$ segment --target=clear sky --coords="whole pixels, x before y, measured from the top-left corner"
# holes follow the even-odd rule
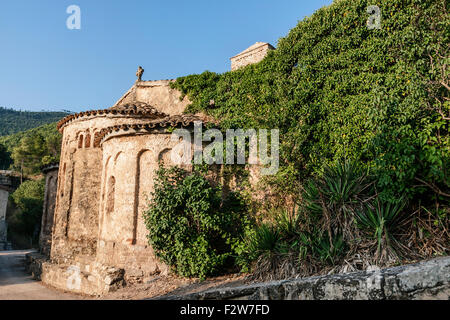
[[[230,70],[229,58],[258,41],[268,42],[276,46],[278,39],[283,36],[301,20],[323,6],[331,4],[332,0],[208,0],[174,0],[168,1],[139,0],[0,0],[0,106],[33,111],[66,109],[76,112],[91,109],[110,107],[130,88],[136,79],[135,73],[139,64],[145,69],[143,80],[170,79],[207,70],[221,73]],[[69,5],[78,5],[81,10],[81,30],[69,30],[65,25],[69,15],[66,10]]]

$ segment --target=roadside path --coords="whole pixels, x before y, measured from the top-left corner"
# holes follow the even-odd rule
[[[64,293],[54,289],[47,288],[38,281],[33,280],[31,276],[25,272],[24,261],[26,254],[32,251],[0,251],[0,300],[76,300],[83,299],[83,297],[68,293]]]

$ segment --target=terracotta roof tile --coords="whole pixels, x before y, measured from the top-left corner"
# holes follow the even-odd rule
[[[115,132],[124,131],[133,131],[137,133],[142,132],[149,132],[157,129],[169,127],[187,127],[191,125],[197,121],[203,122],[207,122],[205,118],[193,115],[178,115],[174,116],[168,117],[156,120],[141,124],[124,124],[112,126],[102,129],[94,138],[94,147],[100,146],[101,142],[110,134]]]
[[[157,110],[153,107],[145,103],[139,102],[130,103],[116,106],[108,109],[97,110],[93,110],[82,112],[67,116],[60,121],[57,125],[58,130],[68,123],[72,122],[74,120],[85,117],[110,114],[117,115],[115,114],[121,115],[140,116],[144,118],[156,119],[161,118],[166,118],[167,114],[164,113]]]

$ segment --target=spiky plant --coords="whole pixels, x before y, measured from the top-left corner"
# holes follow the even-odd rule
[[[332,264],[335,264],[339,258],[342,255],[345,248],[345,243],[343,240],[342,236],[337,236],[332,239],[331,245],[327,237],[323,237],[314,243],[313,249],[315,253],[318,257],[320,261]]]
[[[288,239],[297,237],[298,233],[299,223],[299,216],[294,208],[291,212],[285,209],[281,210],[275,214],[275,227],[280,233],[283,238]]]
[[[393,245],[394,234],[400,223],[402,210],[405,206],[406,202],[402,200],[396,203],[387,202],[383,202],[377,198],[372,206],[370,203],[366,204],[364,209],[360,210],[356,210],[356,219],[358,227],[365,231],[367,231],[376,242],[377,243],[376,260],[385,261],[391,258],[398,258]]]
[[[258,227],[253,235],[249,238],[249,250],[250,254],[256,257],[262,256],[262,255],[266,256],[270,256],[275,250],[280,239],[278,230],[277,230],[272,226],[264,223]]]
[[[372,179],[353,162],[346,161],[337,163],[335,166],[325,168],[323,174],[316,179],[312,179],[305,184],[303,194],[304,206],[309,213],[315,215],[316,219],[315,223],[321,225],[328,234],[330,246],[333,247],[333,238],[339,235],[343,236],[344,241],[353,241],[357,235],[357,231],[354,225],[354,210],[374,194]]]

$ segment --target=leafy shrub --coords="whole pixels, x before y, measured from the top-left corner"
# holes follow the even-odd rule
[[[250,228],[250,221],[247,217],[245,205],[236,193],[229,193],[227,197],[223,199],[221,189],[213,186],[197,169],[190,173],[180,168],[175,167],[168,169],[161,167],[157,172],[157,176],[148,211],[144,215],[146,225],[149,231],[149,241],[158,257],[180,275],[188,277],[198,277],[202,278],[220,273],[233,268],[239,267],[245,270],[245,259],[241,255],[245,251],[243,237]]]

